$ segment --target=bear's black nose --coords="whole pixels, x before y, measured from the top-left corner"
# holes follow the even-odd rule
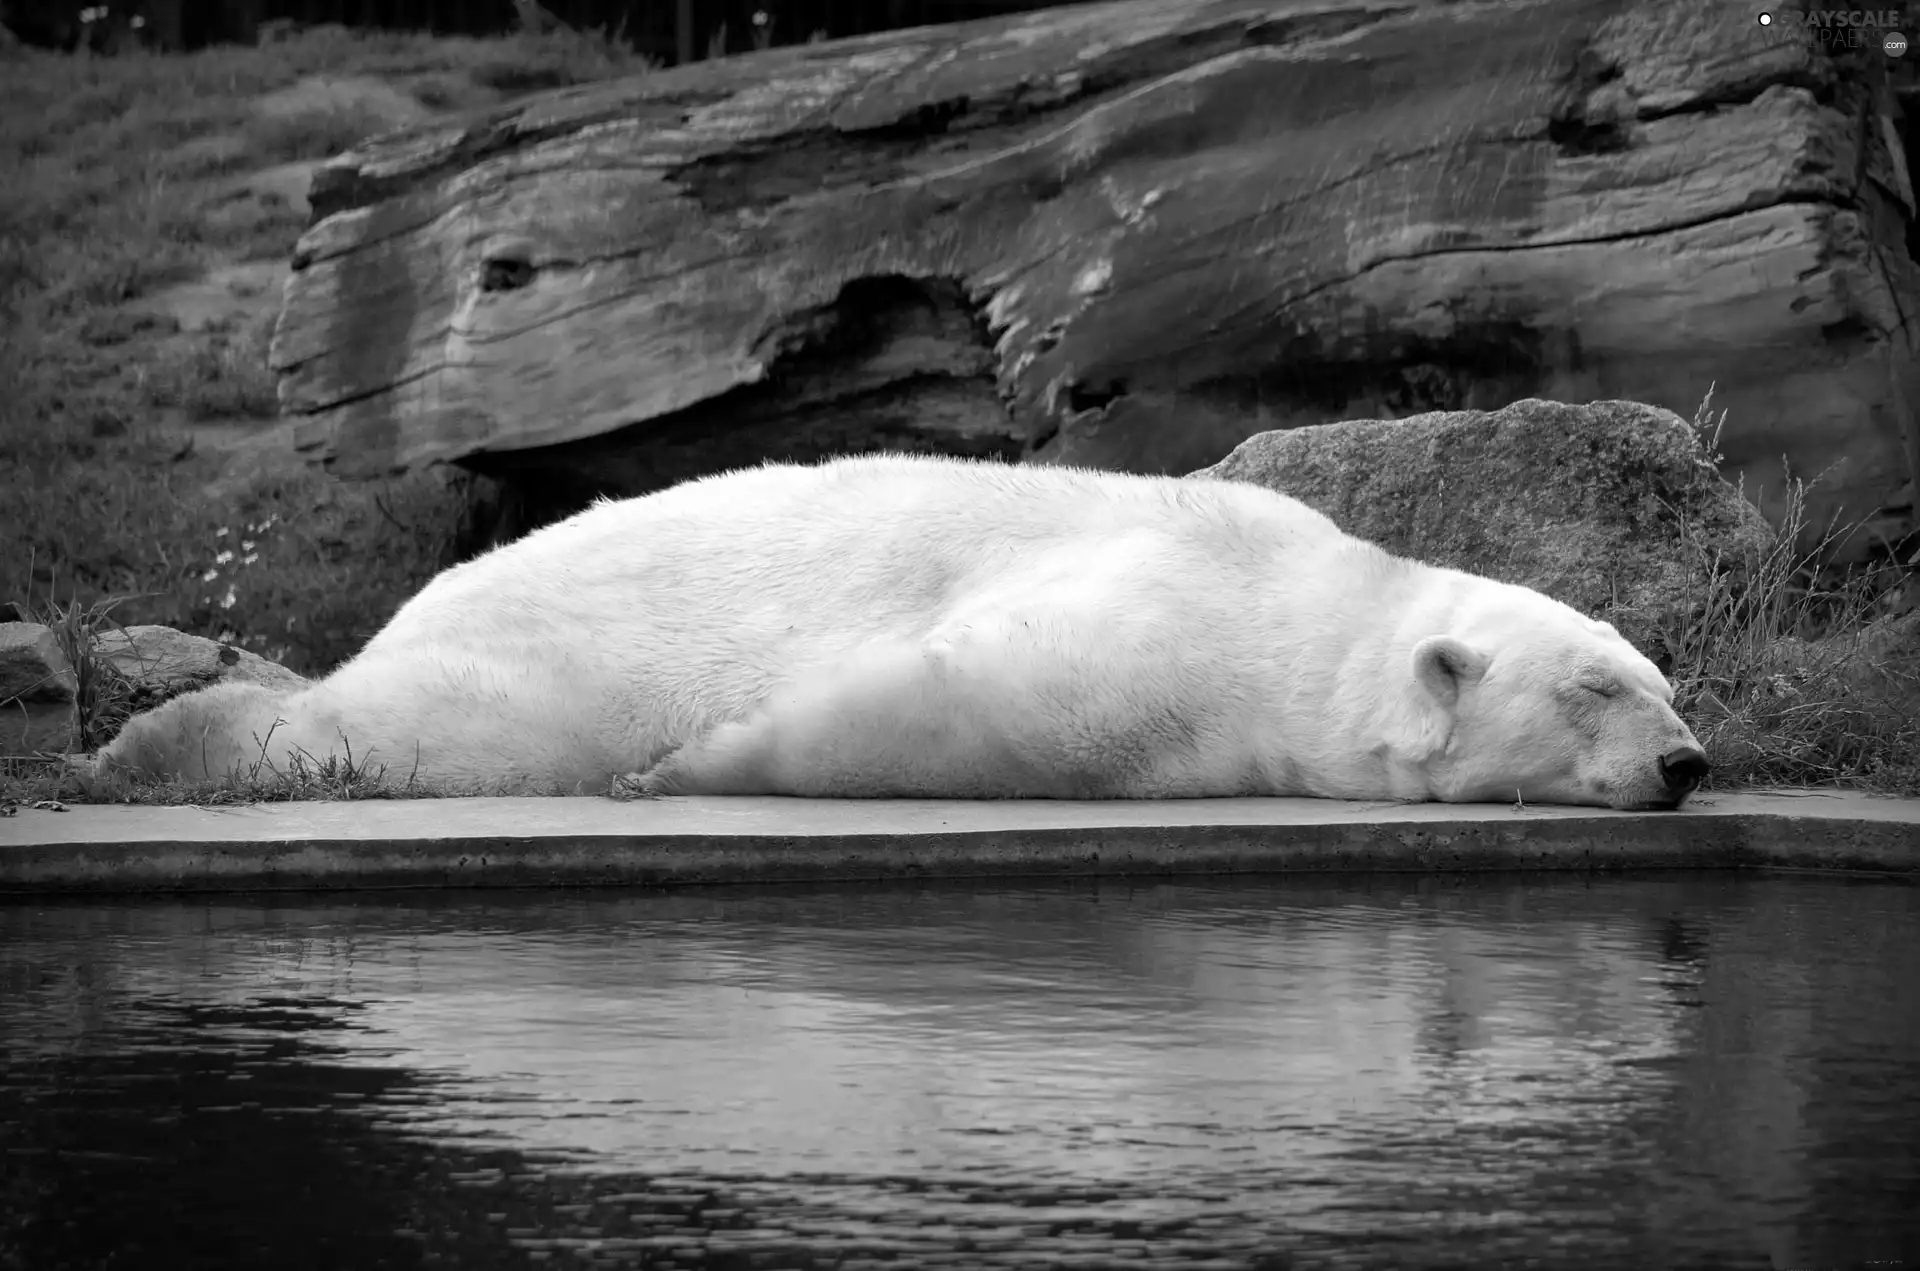
[[[1663,779],[1670,790],[1688,792],[1696,788],[1709,772],[1710,766],[1705,754],[1697,748],[1681,747],[1662,756],[1659,765]]]

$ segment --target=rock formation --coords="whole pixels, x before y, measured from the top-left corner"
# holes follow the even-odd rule
[[[1688,415],[1711,386],[1730,413],[1723,451],[1764,506],[1774,507],[1788,475],[1817,478],[1811,518],[1888,516],[1896,534],[1919,446],[1913,191],[1886,54],[1820,42],[1790,6],[1767,28],[1735,0],[1514,0],[1465,6],[1434,0],[1172,0],[1079,7],[762,52],[559,93],[378,140],[321,168],[273,349],[284,408],[300,418],[299,445],[346,477],[448,460],[580,498],[645,490],[741,462],[887,447],[1182,473],[1215,462],[1253,433],[1319,423],[1552,399],[1631,398]]]

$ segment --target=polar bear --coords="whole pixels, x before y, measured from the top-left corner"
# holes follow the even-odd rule
[[[201,778],[294,753],[352,757],[454,794],[602,792],[624,774],[643,793],[1086,799],[1276,795],[1676,808],[1708,767],[1660,672],[1611,627],[1527,588],[1392,556],[1293,498],[1249,484],[888,454],[736,471],[591,509],[440,574],[336,672],[292,694],[228,685],[179,698],[135,719],[97,758],[96,772]]]

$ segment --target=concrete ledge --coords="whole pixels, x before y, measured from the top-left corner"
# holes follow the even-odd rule
[[[487,799],[288,803],[235,808],[178,808],[82,805],[60,813],[27,808],[0,822],[0,893],[106,893],[677,884],[975,876],[1703,868],[1845,871],[1920,878],[1920,801],[1812,791],[1708,796],[1675,813],[1628,813],[1589,809],[1257,799],[1162,802],[970,802],[691,798],[621,803],[601,798]]]

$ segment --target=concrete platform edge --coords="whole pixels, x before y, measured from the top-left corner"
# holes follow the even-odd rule
[[[680,885],[981,877],[1532,870],[1753,869],[1834,872],[1920,880],[1920,801],[1809,793],[1722,797],[1694,812],[1636,814],[1590,809],[1520,809],[1497,806],[1369,805],[1317,800],[1227,800],[1169,804],[993,804],[768,800],[678,800],[628,805],[602,800],[469,800],[267,805],[243,809],[77,808],[61,813],[27,810],[0,823],[0,893],[16,895]]]

